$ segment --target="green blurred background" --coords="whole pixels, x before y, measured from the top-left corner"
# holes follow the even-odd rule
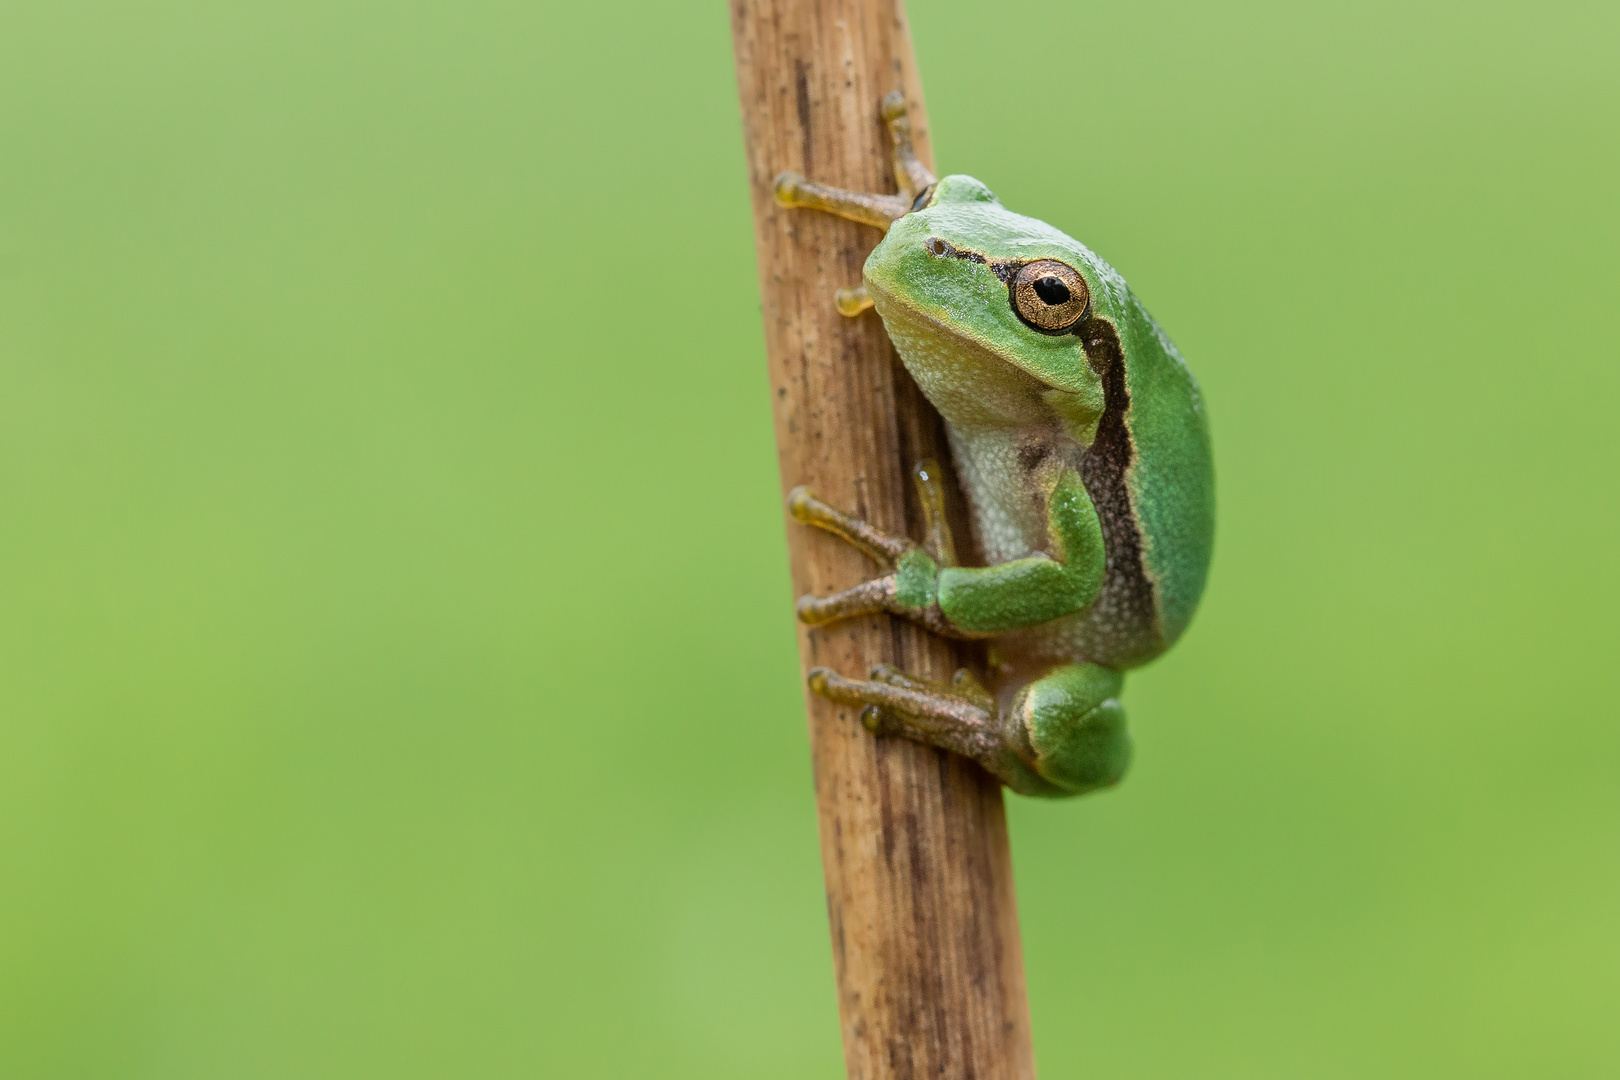
[[[0,5],[0,1075],[7,1077],[838,1077],[841,1067],[725,4],[55,2]],[[911,13],[941,167],[980,175],[1013,207],[1066,227],[1119,267],[1190,358],[1210,401],[1221,490],[1217,561],[1202,613],[1177,651],[1127,684],[1138,761],[1116,793],[1010,809],[1038,1056],[1045,1077],[1597,1077],[1620,1071],[1620,689],[1616,675],[1619,18],[1615,4],[999,4],[914,0]]]

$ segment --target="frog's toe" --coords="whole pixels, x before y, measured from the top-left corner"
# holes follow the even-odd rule
[[[787,507],[791,516],[799,521],[808,522],[814,517],[814,506],[819,503],[811,489],[804,485],[797,485],[789,493],[787,499]]]
[[[892,713],[876,705],[867,705],[861,710],[860,721],[863,727],[875,736],[889,736],[901,734],[903,729],[898,717]]]
[[[908,738],[972,758],[994,771],[1003,755],[993,706],[986,708],[950,692],[913,679],[884,664],[879,666],[872,681],[848,680],[823,667],[812,668],[807,677],[811,691],[840,705],[859,707],[860,724],[875,735]]]
[[[803,596],[796,604],[796,614],[800,621],[810,626],[821,626],[841,619],[888,610],[894,597],[894,581],[891,575],[867,582],[827,597]]]
[[[854,318],[873,306],[874,302],[864,284],[851,289],[840,289],[835,292],[834,300],[836,309],[845,317]]]
[[[893,569],[900,559],[916,547],[910,541],[884,533],[861,519],[845,513],[819,499],[808,487],[799,484],[788,493],[787,508],[794,520],[832,533],[862,551],[886,569]]]
[[[894,666],[886,663],[879,663],[872,666],[869,672],[869,678],[875,682],[886,683],[890,685],[918,689],[937,689],[929,684],[913,679]]]
[[[784,171],[775,178],[773,186],[774,196],[777,202],[784,207],[793,207],[797,205],[797,197],[801,188],[807,181],[805,177],[795,172],[789,171]]]
[[[967,701],[982,708],[993,709],[993,698],[982,686],[974,674],[966,668],[959,669],[948,683],[934,682],[916,678],[887,663],[879,663],[872,666],[869,673],[869,679],[874,682],[942,697]]]
[[[952,691],[959,696],[987,708],[992,705],[994,698],[970,669],[962,668],[956,671],[952,680]]]

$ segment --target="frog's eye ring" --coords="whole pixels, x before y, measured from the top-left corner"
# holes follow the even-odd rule
[[[931,205],[939,184],[936,182],[926,187],[917,194],[910,207],[910,212],[916,212]]]
[[[1069,332],[1085,315],[1090,303],[1089,289],[1081,275],[1071,267],[1055,260],[1038,260],[1022,265],[1009,282],[1011,304],[1016,314],[1031,328],[1046,334],[1061,334]]]

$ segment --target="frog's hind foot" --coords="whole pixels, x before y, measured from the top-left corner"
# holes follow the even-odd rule
[[[907,675],[885,664],[872,669],[873,681],[861,682],[847,679],[821,666],[808,673],[810,690],[839,704],[862,707],[861,723],[875,734],[910,738],[972,758],[994,771],[1001,749],[994,704],[988,698],[978,699]]]
[[[1122,681],[1119,673],[1090,664],[1065,665],[1024,688],[1003,709],[967,670],[958,671],[948,687],[918,679],[884,663],[872,668],[870,682],[847,680],[823,667],[809,672],[810,690],[839,704],[861,707],[860,722],[875,735],[907,738],[972,758],[1016,792],[1041,796],[1067,796],[1117,784],[1129,764],[1131,748],[1118,695]]]
[[[957,669],[949,685],[916,680],[888,663],[879,663],[872,667],[869,674],[871,680],[925,693],[932,693],[965,700],[994,714],[995,708],[994,699],[968,668]]]
[[[958,669],[949,685],[915,680],[890,664],[881,663],[873,666],[869,674],[871,681],[922,693],[963,700],[980,707],[993,717],[995,711],[995,701],[969,669]],[[876,735],[904,735],[904,725],[899,717],[874,704],[869,704],[862,711],[860,717],[863,726]]]

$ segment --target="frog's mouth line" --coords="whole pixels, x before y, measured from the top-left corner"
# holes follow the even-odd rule
[[[885,304],[892,313],[904,312],[904,318],[937,330],[944,334],[964,338],[971,341],[998,364],[1027,378],[1046,392],[1074,395],[1084,392],[1071,386],[1062,385],[995,350],[988,341],[967,333],[959,323],[950,323],[920,308],[898,301],[894,295],[869,279],[862,279],[881,318]],[[1049,334],[1044,336],[1071,336],[1076,338],[1080,356],[1086,359],[1085,340],[1080,330],[1093,320],[1089,312],[1081,318],[1074,329],[1057,335]],[[993,261],[975,252],[980,258],[969,261],[981,261],[989,265]]]

